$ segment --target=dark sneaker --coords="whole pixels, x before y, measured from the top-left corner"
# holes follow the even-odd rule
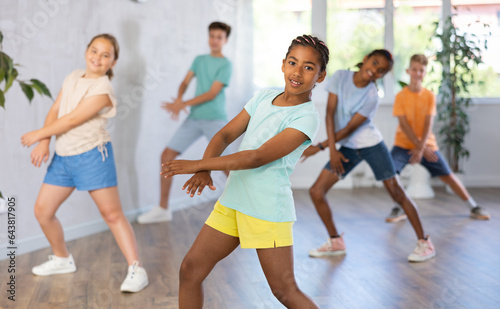
[[[407,215],[404,212],[399,206],[395,206],[391,211],[390,215],[385,219],[386,222],[391,223],[395,223],[407,219]]]
[[[472,208],[470,213],[470,217],[477,220],[489,220],[490,218],[490,214],[479,206],[475,206],[477,207]]]

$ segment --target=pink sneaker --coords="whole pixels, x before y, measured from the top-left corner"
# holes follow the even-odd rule
[[[434,257],[436,254],[434,247],[429,236],[427,236],[427,239],[419,239],[413,253],[411,253],[408,257],[408,261],[411,262],[423,262]]]
[[[340,235],[342,236],[335,238],[330,238],[322,245],[319,248],[315,249],[309,251],[309,256],[312,257],[321,257],[330,256],[345,255],[346,253],[345,249],[346,249],[343,238],[343,234]]]

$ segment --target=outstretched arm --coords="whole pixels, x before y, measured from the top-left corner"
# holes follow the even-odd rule
[[[40,167],[43,162],[47,162],[50,153],[49,151],[50,137],[43,139],[34,147],[31,153],[31,160],[32,164],[36,167]],[[61,97],[61,93],[60,91],[55,101],[51,107],[47,115],[45,120],[44,127],[50,126],[53,122],[57,120],[60,103]]]
[[[112,105],[108,95],[106,94],[93,96],[80,102],[72,112],[64,116],[53,121],[49,124],[38,130],[32,131],[25,134],[21,137],[21,143],[25,146],[29,147],[38,141],[49,138],[53,135],[56,135],[64,133],[82,124],[96,115],[104,108]]]
[[[183,101],[182,97],[186,90],[191,80],[194,76],[194,72],[189,71],[184,80],[180,85],[177,98],[171,103],[166,101],[163,106],[166,110],[172,113],[172,117],[177,118],[180,111],[184,109],[187,106],[192,106],[199,105],[212,100],[221,92],[224,86],[222,82],[218,81],[214,81],[211,87],[208,91],[197,96],[187,101]]]
[[[209,143],[203,156],[203,159],[217,157],[219,157],[228,146],[229,145],[246,131],[250,117],[246,110],[243,110],[225,126],[220,131],[216,133]],[[212,190],[216,189],[210,176],[211,170],[203,170],[197,172],[186,182],[182,188],[182,190],[186,190],[186,193],[193,197],[197,191],[199,196],[207,185]]]
[[[224,86],[223,82],[218,81],[214,81],[210,89],[206,92],[189,100],[184,102],[184,104],[188,106],[192,106],[199,105],[211,100],[215,99],[217,95],[221,92]]]
[[[225,142],[212,140],[202,160],[196,160],[192,161],[180,160],[171,161],[164,164],[164,168],[162,174],[166,176],[172,176],[178,174],[185,174],[194,173],[199,171],[222,170],[238,170],[256,168],[262,166],[285,156],[289,154],[309,138],[301,131],[291,128],[287,128],[269,140],[257,149],[241,151],[234,154],[221,157],[212,157],[223,152],[222,145],[230,141],[236,136],[238,132],[231,134],[227,137],[221,136],[222,140],[226,139]],[[246,111],[241,112],[246,114]],[[246,116],[249,119],[248,113]]]

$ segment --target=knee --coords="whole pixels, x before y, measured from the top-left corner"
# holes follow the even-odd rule
[[[447,175],[445,176],[441,176],[439,177],[441,180],[442,181],[446,184],[449,185],[453,182],[453,177],[452,179],[451,175]]]
[[[187,255],[183,260],[180,267],[179,274],[179,279],[181,283],[191,282],[196,280],[196,265],[197,263]]]
[[[49,222],[54,218],[55,218],[55,214],[47,211],[43,204],[37,201],[35,204],[34,211],[35,216],[38,222],[42,225]]]
[[[312,200],[315,201],[319,201],[324,199],[325,195],[326,192],[321,188],[317,186],[314,186],[309,189],[309,194]]]
[[[288,278],[288,280],[284,277],[282,281],[278,284],[271,284],[270,287],[273,294],[282,304],[287,304],[290,299],[291,298],[299,292],[299,289],[297,284],[294,278]]]
[[[386,182],[386,187],[389,193],[394,201],[400,204],[402,204],[406,198],[406,194],[401,186],[395,181],[390,180]]]
[[[105,212],[101,212],[101,215],[105,221],[108,225],[112,225],[115,224],[121,220],[125,217],[122,211],[103,211]]]

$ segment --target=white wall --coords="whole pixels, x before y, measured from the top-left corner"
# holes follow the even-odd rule
[[[251,82],[252,68],[251,58],[252,34],[251,0],[216,0],[152,1],[142,4],[129,0],[85,1],[51,0],[27,1],[0,0],[0,29],[4,35],[3,50],[22,65],[19,69],[21,79],[37,78],[47,84],[55,98],[66,75],[76,68],[85,68],[84,55],[86,46],[93,36],[105,32],[114,34],[122,47],[112,82],[119,100],[118,114],[110,125],[118,173],[120,194],[125,212],[131,218],[148,206],[159,202],[159,186],[160,154],[180,123],[171,120],[165,111],[160,108],[161,102],[176,96],[178,87],[196,55],[209,52],[207,27],[214,19],[232,24],[233,30],[224,52],[232,61],[235,68],[227,94],[229,116],[235,115],[252,95]],[[6,196],[17,196],[17,237],[21,254],[48,245],[33,214],[33,206],[45,173],[47,164],[38,169],[30,164],[30,149],[21,147],[20,138],[24,133],[42,127],[52,101],[37,94],[30,105],[16,84],[7,95],[6,110],[0,109],[0,191]],[[95,205],[87,192],[74,192],[57,213],[66,231],[66,238],[71,239],[99,231],[106,228]],[[173,210],[216,197],[220,190],[192,201],[180,188],[188,176],[179,176],[174,179],[171,202]],[[202,156],[206,142],[201,140],[184,154],[183,158],[197,158]],[[0,218],[0,238],[6,234],[4,214]],[[222,175],[216,175],[216,185],[222,189],[225,179]],[[195,89],[192,84],[186,97],[191,97]]]

